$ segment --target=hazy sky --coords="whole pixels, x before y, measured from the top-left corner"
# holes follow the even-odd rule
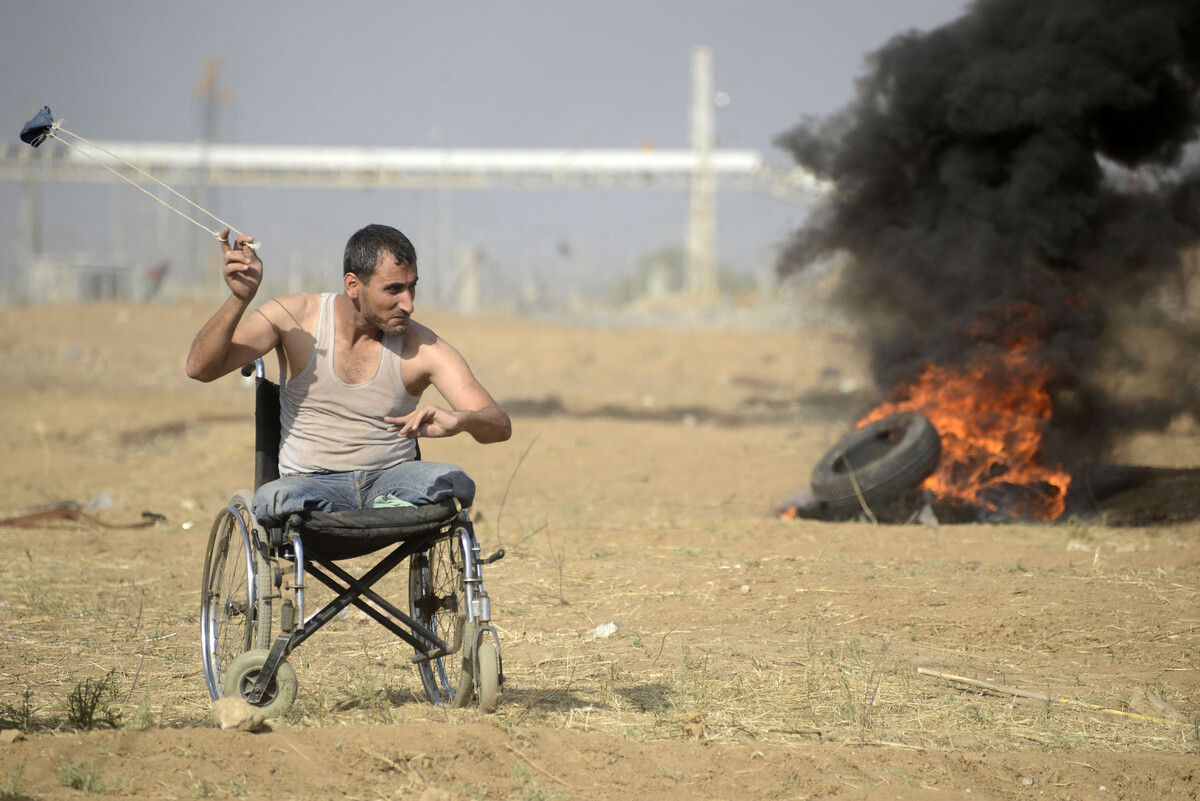
[[[219,116],[218,140],[237,143],[370,146],[587,147],[687,146],[691,50],[705,44],[713,50],[715,88],[731,98],[716,114],[719,145],[760,150],[769,161],[789,164],[771,140],[804,117],[827,115],[849,102],[867,55],[898,33],[934,28],[962,14],[964,0],[613,0],[578,2],[248,2],[5,0],[0,6],[0,124],[16,144],[20,127],[44,103],[87,139],[189,141],[201,137],[202,106],[196,88],[208,58],[223,59],[219,81],[229,97]],[[681,193],[457,192],[441,200],[413,191],[227,189],[215,198],[219,215],[263,240],[269,266],[327,270],[336,281],[341,248],[348,234],[366,222],[388,222],[410,233],[422,255],[423,272],[453,270],[450,255],[437,254],[433,208],[444,208],[453,241],[481,246],[491,269],[514,278],[597,277],[627,271],[646,250],[683,243],[687,200]],[[43,238],[46,251],[123,249],[151,261],[164,255],[128,245],[160,219],[153,202],[131,188],[52,184],[42,189]],[[725,192],[718,197],[721,263],[752,273],[769,267],[774,249],[804,213],[770,198]],[[8,241],[22,235],[19,185],[0,182],[0,224]]]

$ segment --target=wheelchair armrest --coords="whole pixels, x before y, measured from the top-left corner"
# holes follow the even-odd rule
[[[254,375],[260,378],[265,378],[265,361],[260,357],[240,368],[241,376],[248,377]]]

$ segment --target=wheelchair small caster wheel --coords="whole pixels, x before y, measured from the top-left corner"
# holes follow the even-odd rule
[[[285,660],[281,660],[275,674],[256,706],[260,708],[266,718],[279,717],[287,713],[296,698],[298,683],[294,668]],[[244,653],[235,659],[225,673],[223,687],[225,696],[248,698],[269,655],[266,649],[255,649]]]
[[[486,640],[480,644],[478,650],[478,660],[477,691],[479,707],[484,712],[494,712],[499,703],[499,661],[498,652],[495,644]]]

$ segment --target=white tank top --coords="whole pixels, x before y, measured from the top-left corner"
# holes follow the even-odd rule
[[[280,401],[281,442],[279,456],[279,474],[382,469],[416,458],[416,440],[399,437],[388,429],[384,416],[403,416],[415,410],[420,398],[408,394],[401,376],[401,356],[404,334],[384,334],[379,363],[373,376],[361,384],[350,385],[341,381],[334,371],[334,294],[324,293],[321,299],[316,329],[316,341],[309,362],[299,374],[290,380],[281,380]]]

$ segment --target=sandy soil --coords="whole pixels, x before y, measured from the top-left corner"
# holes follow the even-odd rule
[[[425,704],[402,645],[357,612],[336,621],[293,653],[301,693],[292,714],[254,735],[215,729],[199,661],[198,612],[204,546],[214,513],[252,478],[252,393],[239,377],[199,386],[183,376],[183,354],[209,310],[188,304],[5,310],[0,319],[0,519],[109,494],[113,506],[87,512],[94,520],[0,529],[0,718],[31,731],[0,738],[0,795],[69,799],[89,792],[143,798],[580,799],[634,798],[1067,799],[1197,798],[1200,704],[1200,523],[1184,520],[1120,527],[1101,515],[1055,525],[889,525],[777,519],[778,507],[873,397],[861,355],[842,330],[736,333],[707,330],[589,330],[504,318],[425,314],[424,319],[456,343],[514,417],[514,439],[488,448],[457,440],[425,443],[425,457],[462,463],[480,486],[475,512],[485,549],[503,544],[509,556],[486,571],[509,678],[499,712],[442,711]],[[1198,439],[1194,425],[1121,444],[1121,463],[1192,468]],[[70,724],[69,699],[102,682],[112,725],[79,732]],[[977,689],[923,671],[993,682],[1054,700]],[[606,639],[588,633],[608,621],[619,627]],[[166,519],[137,529],[145,510]]]

